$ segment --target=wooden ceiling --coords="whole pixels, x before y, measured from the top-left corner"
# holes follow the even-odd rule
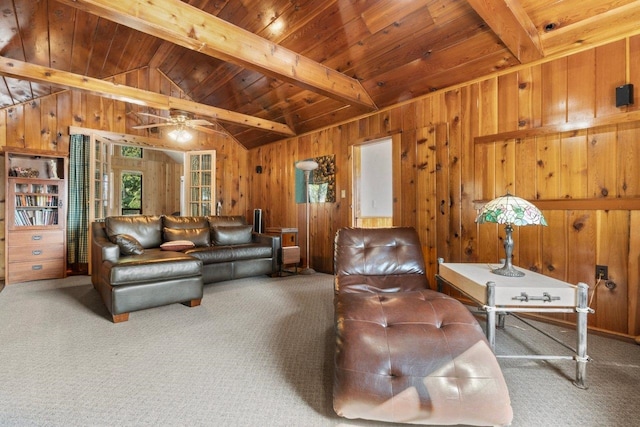
[[[339,122],[425,94],[512,67],[550,57],[640,32],[640,0],[273,0],[124,0],[0,0],[0,108],[7,108],[63,89],[76,88],[145,106],[152,112],[167,115],[170,107],[194,112],[217,120],[230,134],[248,149]],[[158,68],[184,92],[186,101],[102,82],[111,76],[146,67]]]

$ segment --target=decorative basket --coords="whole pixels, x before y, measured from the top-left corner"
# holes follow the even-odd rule
[[[38,178],[39,176],[39,172],[37,169],[29,168],[25,168],[15,167],[11,169],[12,173],[11,176],[13,176],[25,178]]]

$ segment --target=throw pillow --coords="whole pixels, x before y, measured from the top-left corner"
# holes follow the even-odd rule
[[[212,240],[215,245],[225,245],[246,244],[252,242],[252,233],[253,227],[250,225],[238,225],[236,226],[214,226],[212,229]]]
[[[180,251],[188,249],[195,247],[194,243],[188,240],[177,240],[175,241],[170,241],[164,243],[160,246],[161,250],[168,251]]]
[[[139,255],[144,253],[144,249],[137,239],[130,235],[124,234],[119,234],[112,237],[112,242],[118,245],[122,254],[127,255]]]
[[[166,241],[187,240],[192,242],[198,247],[205,247],[210,245],[210,239],[209,230],[206,228],[180,229],[174,229],[165,227],[163,230],[164,234],[164,240]]]

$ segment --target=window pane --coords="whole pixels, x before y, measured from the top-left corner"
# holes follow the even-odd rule
[[[140,147],[126,146],[122,146],[121,149],[121,154],[123,157],[138,158],[142,158],[142,148]]]
[[[121,205],[123,214],[137,214],[141,213],[142,187],[142,174],[138,172],[126,172],[122,174],[122,196]]]
[[[208,172],[203,172],[202,175],[202,185],[211,185],[211,174]]]
[[[200,170],[200,161],[199,156],[195,156],[195,155],[191,157],[191,170],[195,170],[194,171]]]
[[[211,158],[212,156],[207,154],[202,156],[202,169],[205,170],[211,170]]]

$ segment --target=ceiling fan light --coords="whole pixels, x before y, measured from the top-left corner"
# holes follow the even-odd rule
[[[174,129],[168,133],[168,136],[173,140],[179,143],[183,143],[187,142],[191,140],[193,136],[189,132],[184,129]]]

